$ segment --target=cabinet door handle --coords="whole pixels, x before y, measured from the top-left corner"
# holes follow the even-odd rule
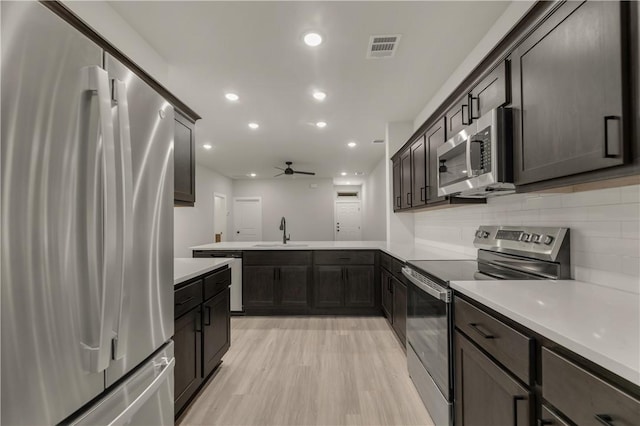
[[[204,324],[206,326],[210,326],[211,324],[211,307],[209,306],[205,306],[205,309],[207,313],[207,319]]]
[[[596,420],[603,425],[608,426],[614,426],[613,419],[610,415],[604,414],[596,414],[595,417]]]
[[[201,311],[199,310],[195,310],[195,315],[196,317],[194,327],[194,331],[198,333],[202,331],[200,326],[201,320]]]
[[[407,193],[406,196],[407,204],[410,205],[411,203],[411,201],[410,196],[411,198],[411,193]]]
[[[398,196],[396,198],[396,207],[401,207],[401,198],[402,197]]]
[[[621,120],[619,116],[604,116],[605,124],[605,132],[604,151],[605,149],[604,158],[615,158],[621,155],[620,149],[621,145]],[[613,120],[616,123],[612,123]]]
[[[421,201],[425,201],[425,197],[426,191],[425,192],[426,187],[421,187],[420,192],[421,196],[420,194]]]
[[[517,414],[518,402],[523,400],[527,400],[525,396],[515,395],[517,396],[513,396],[513,412],[514,426],[518,426],[518,418]]]
[[[465,120],[465,107],[467,110],[467,117],[469,116],[468,111],[468,105],[464,104],[461,107],[461,117],[462,123],[463,125],[467,125],[471,124],[471,119]]]
[[[470,115],[472,119],[476,119],[480,118],[479,113],[480,109],[479,100],[479,96],[477,97],[470,96]],[[474,105],[474,101],[475,103],[475,108]]]
[[[496,337],[495,336],[489,333],[482,331],[479,324],[475,323],[469,323],[469,324],[472,328],[474,330],[479,334],[486,339],[493,339]]]
[[[349,280],[349,276],[348,271],[349,271],[346,267],[345,269],[345,276],[347,281]]]
[[[194,299],[194,296],[191,296],[181,301],[176,303],[176,306],[180,306],[185,304],[189,302]]]

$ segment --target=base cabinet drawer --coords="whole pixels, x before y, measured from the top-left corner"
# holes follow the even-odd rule
[[[314,263],[317,265],[367,265],[375,263],[375,251],[346,250],[329,250],[325,251],[314,251]]]
[[[463,300],[457,297],[454,302],[455,326],[502,364],[524,382],[530,384],[533,377],[532,370],[532,363],[534,340]]]
[[[578,425],[591,426],[613,425],[618,426],[630,426],[640,424],[640,401],[599,378],[563,357],[546,348],[542,348],[542,394],[543,398],[565,415],[569,419]]]

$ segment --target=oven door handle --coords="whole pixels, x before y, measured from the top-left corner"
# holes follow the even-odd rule
[[[403,275],[412,283],[423,291],[432,296],[446,303],[451,303],[451,290],[444,287],[438,285],[432,282],[430,285],[422,282],[415,278],[411,274],[411,269],[403,266],[402,271]]]

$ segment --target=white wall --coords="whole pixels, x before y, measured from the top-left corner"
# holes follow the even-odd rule
[[[191,252],[188,247],[214,242],[214,193],[219,193],[227,196],[227,209],[231,212],[233,196],[232,180],[197,163],[196,168],[196,201],[194,207],[174,207],[174,257],[191,257]],[[231,213],[229,213],[227,223],[227,236],[231,237]]]
[[[79,1],[63,0],[64,5],[70,9],[96,31],[158,81],[164,85],[168,85],[169,66],[166,60],[155,50],[105,1]]]
[[[362,239],[366,241],[379,241],[386,240],[386,221],[387,217],[386,202],[386,186],[385,182],[387,161],[383,158],[373,170],[369,174],[362,188]]]
[[[414,237],[413,233],[414,229],[414,220],[413,213],[393,213],[393,174],[392,162],[388,159],[404,145],[413,132],[413,122],[391,122],[386,125],[385,147],[386,179],[387,184],[386,188],[387,234],[386,238],[387,242],[402,244],[412,244]]]
[[[278,229],[282,215],[287,220],[287,233],[291,235],[291,241],[326,241],[334,239],[333,227],[334,213],[334,187],[332,178],[305,179],[277,178],[279,179],[267,179],[251,180],[245,179],[233,181],[233,191],[234,197],[243,197],[258,196],[262,197],[263,221],[263,241],[281,241],[283,232]],[[317,188],[310,188],[310,184],[316,184]]]
[[[487,205],[465,206],[448,209],[415,213],[415,243],[437,244],[474,255],[478,251],[472,246],[474,233],[479,225],[523,225],[567,227],[571,229],[571,251],[572,275],[574,279],[616,288],[640,294],[640,185],[567,194],[515,194],[489,199]]]

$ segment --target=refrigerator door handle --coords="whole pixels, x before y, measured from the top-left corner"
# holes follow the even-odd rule
[[[121,267],[118,278],[119,304],[113,357],[117,360],[123,358],[126,352],[126,342],[128,341],[130,296],[126,284],[132,268],[131,262],[133,258],[133,179],[132,156],[128,100],[126,83],[114,78],[113,83],[113,93],[117,108],[118,136],[114,139],[118,142],[117,151],[117,167],[119,180],[118,185],[118,230],[120,263]]]
[[[88,283],[89,288],[88,295],[91,299],[84,302],[90,307],[95,299],[99,301],[97,327],[91,327],[93,335],[82,343],[84,368],[90,372],[101,372],[109,366],[113,333],[113,322],[115,314],[114,294],[113,284],[117,278],[117,237],[115,232],[116,222],[116,185],[113,125],[111,113],[111,100],[108,75],[106,71],[98,66],[84,67],[86,82],[86,90],[97,96],[100,134],[96,140],[92,158],[87,158],[87,162],[95,166],[93,173],[96,181],[88,185],[90,191],[87,195],[88,227],[87,234],[88,266],[91,278]],[[95,207],[101,205],[101,209]]]
[[[175,358],[171,358],[171,360],[165,357],[161,363],[154,363],[154,367],[161,370],[161,371],[147,388],[114,419],[108,423],[109,426],[126,425],[130,423],[133,417],[148,400],[156,393],[158,389],[167,379],[167,377],[173,374],[175,363]]]

